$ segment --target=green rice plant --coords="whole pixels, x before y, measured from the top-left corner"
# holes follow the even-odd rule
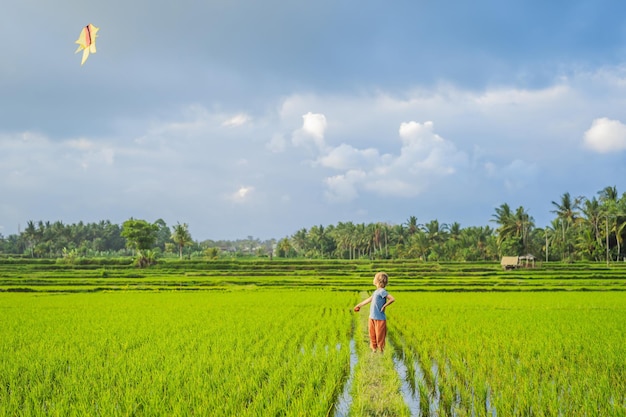
[[[210,415],[214,416],[303,415],[325,415],[332,407],[340,389],[336,386],[347,378],[352,317],[347,311],[354,301],[354,294],[317,291],[260,291],[226,292],[126,292],[50,295],[0,293],[0,316],[4,325],[0,328],[0,415],[32,416],[37,415]]]
[[[473,415],[540,416],[626,415],[626,331],[626,294],[622,292],[603,292],[581,293],[550,292],[546,293],[490,293],[399,294],[394,309],[394,319],[391,323],[391,331],[399,334],[405,349],[416,353],[423,369],[430,363],[438,363],[437,377],[431,376],[430,384],[436,384],[441,394],[440,413]]]

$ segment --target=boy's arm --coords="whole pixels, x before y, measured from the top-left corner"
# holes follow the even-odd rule
[[[359,311],[361,307],[371,302],[372,300],[372,296],[369,297],[358,304],[354,307],[354,311]]]
[[[386,301],[386,303],[381,307],[381,311],[385,312],[384,311],[388,305],[393,304],[391,303],[395,302],[395,298],[389,294],[387,294]]]

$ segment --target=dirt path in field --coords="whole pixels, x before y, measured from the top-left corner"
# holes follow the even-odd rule
[[[384,353],[372,353],[369,348],[369,340],[367,328],[368,314],[365,309],[355,315],[354,331],[351,343],[351,364],[350,376],[339,399],[334,411],[333,417],[364,416],[392,416],[405,417],[412,416],[408,405],[403,398],[401,392],[402,380],[396,369],[394,362],[393,346],[389,346]]]

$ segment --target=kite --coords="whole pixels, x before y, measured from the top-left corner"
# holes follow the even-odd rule
[[[83,54],[81,63],[81,67],[85,63],[90,53],[96,53],[96,46],[95,42],[99,28],[98,28],[91,24],[89,24],[83,28],[78,39],[75,43],[79,45],[75,53],[77,53],[83,49]]]

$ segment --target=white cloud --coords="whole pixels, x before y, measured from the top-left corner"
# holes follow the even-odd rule
[[[400,143],[399,150],[396,154],[390,153],[383,154],[374,148],[359,149],[344,143],[336,147],[329,147],[316,159],[319,166],[345,172],[325,178],[325,183],[327,187],[326,196],[332,202],[347,202],[359,197],[359,189],[375,194],[386,196],[412,197],[422,192],[440,178],[454,174],[461,167],[467,167],[467,156],[462,152],[458,151],[453,143],[432,132],[435,125],[431,122],[420,123],[412,121],[401,124],[399,129]]]
[[[79,138],[81,139],[69,140],[64,143],[65,147],[66,147],[73,151],[77,151],[78,152],[67,156],[78,161],[79,164],[84,170],[95,164],[103,163],[107,165],[113,165],[115,157],[115,150],[111,147],[105,144],[95,142],[95,141],[84,138]]]
[[[237,191],[233,193],[229,196],[229,200],[239,203],[240,203],[244,202],[250,199],[251,195],[254,190],[254,187],[250,186],[241,186]]]
[[[343,174],[342,174],[326,178],[325,183],[327,186],[327,190],[325,191],[325,195],[328,200],[333,202],[344,203],[351,201],[358,197],[357,187],[360,182],[366,180],[367,174],[359,170],[351,170]]]
[[[373,192],[376,194],[384,196],[411,197],[420,193],[423,189],[420,185],[419,181],[413,181],[409,182],[399,178],[381,177],[372,176],[373,178],[363,184],[363,188]]]
[[[600,118],[594,120],[591,127],[584,133],[584,145],[588,148],[599,153],[608,153],[626,150],[626,125],[617,120],[613,120],[606,118]]]
[[[222,123],[222,126],[229,127],[236,127],[241,126],[249,122],[250,118],[247,114],[243,113],[240,113],[226,120]]]
[[[418,175],[427,173],[429,174],[450,175],[456,172],[457,166],[466,164],[467,159],[465,154],[458,151],[453,143],[445,140],[441,137],[433,132],[433,123],[429,121],[422,124],[413,121],[406,123],[402,123],[399,130],[399,134],[403,143],[400,156],[395,164],[408,170],[408,172]]]
[[[569,94],[571,90],[567,85],[560,84],[543,89],[534,90],[511,88],[505,88],[488,90],[474,98],[475,102],[482,106],[522,105],[526,106],[535,105],[544,105],[548,103],[561,100]]]
[[[68,147],[73,148],[84,151],[89,150],[94,148],[94,143],[84,138],[79,138],[81,139],[70,140],[66,142]]]
[[[285,151],[287,144],[287,142],[283,135],[279,134],[274,134],[272,138],[269,143],[266,144],[266,148],[270,150],[272,152],[276,153]]]
[[[294,132],[292,139],[292,143],[297,146],[303,146],[308,147],[310,143],[314,144],[319,150],[323,150],[326,146],[324,137],[327,126],[326,117],[322,114],[316,114],[309,112],[302,116],[303,120],[303,124],[301,128]]]
[[[369,165],[377,163],[379,158],[380,158],[379,153],[376,149],[371,148],[360,150],[346,144],[342,144],[334,148],[331,148],[329,152],[318,159],[318,162],[323,166],[339,170],[346,170],[363,166],[364,164]]]

